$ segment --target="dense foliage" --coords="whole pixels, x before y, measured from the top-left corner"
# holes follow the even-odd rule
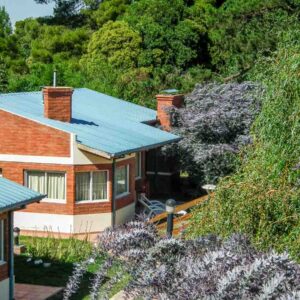
[[[271,52],[277,49],[279,32],[298,25],[299,4],[297,0],[245,0],[142,0],[136,1],[124,0],[31,0],[43,4],[54,2],[53,16],[18,21],[12,33],[8,15],[3,8],[0,12],[0,92],[11,91],[38,90],[42,86],[51,84],[53,69],[58,70],[58,84],[78,87],[86,86],[122,98],[151,107],[155,107],[154,95],[164,88],[176,88],[184,92],[191,91],[195,84],[211,79],[217,80],[234,78],[243,79],[251,69],[259,54],[269,56]]]
[[[90,263],[102,252],[109,253],[106,260],[99,269],[91,283],[91,299],[108,299],[107,295],[109,288],[125,274],[129,273],[131,278],[125,290],[126,295],[139,299],[276,299],[294,299],[300,296],[300,266],[290,260],[287,254],[277,254],[273,251],[262,253],[255,250],[243,235],[233,235],[224,241],[213,235],[202,237],[193,240],[161,238],[152,225],[141,222],[132,222],[114,229],[108,229],[99,237],[99,241],[93,257],[79,264],[75,267],[64,294],[64,300],[69,299],[76,291]],[[122,270],[113,278],[104,291],[98,292],[114,260],[122,260]]]
[[[186,171],[198,184],[209,183],[216,183],[220,177],[227,175],[235,170],[236,165],[236,155],[242,147],[251,143],[251,138],[249,132],[253,121],[260,109],[263,90],[259,85],[250,82],[221,84],[198,84],[192,93],[185,97],[185,107],[178,109],[172,109],[170,113],[172,117],[172,131],[183,138],[180,142],[171,146],[179,156],[180,163],[182,171]]]
[[[299,30],[283,33],[281,46],[274,56],[268,60],[260,59],[251,77],[263,82],[266,87],[266,91],[262,111],[257,119],[253,130],[254,144],[244,151],[242,166],[235,175],[222,181],[213,200],[198,209],[195,213],[191,228],[191,235],[200,235],[212,232],[225,236],[229,235],[235,232],[242,232],[248,234],[256,245],[265,249],[272,247],[280,251],[288,250],[295,259],[300,260],[300,245],[299,241],[300,217],[299,155],[300,151],[299,137],[300,133],[300,85],[299,81],[300,61]]]

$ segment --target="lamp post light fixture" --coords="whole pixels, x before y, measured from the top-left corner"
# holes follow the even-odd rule
[[[208,195],[208,200],[210,196],[210,192],[214,191],[216,189],[216,185],[210,184],[206,184],[201,187],[205,190],[206,190],[206,191]]]
[[[167,237],[170,238],[172,237],[173,231],[173,219],[176,205],[176,201],[174,199],[170,199],[166,201],[166,205],[167,219]]]
[[[19,246],[19,240],[20,232],[20,228],[16,227],[15,226],[13,230],[14,240],[14,244],[15,246]]]

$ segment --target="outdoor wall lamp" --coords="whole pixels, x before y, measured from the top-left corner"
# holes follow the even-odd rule
[[[176,201],[174,199],[170,199],[166,201],[166,205],[167,219],[167,236],[168,238],[172,237],[173,229],[173,219],[176,205]]]
[[[20,228],[16,227],[14,227],[13,231],[14,241],[14,245],[19,246],[19,240],[20,232]]]

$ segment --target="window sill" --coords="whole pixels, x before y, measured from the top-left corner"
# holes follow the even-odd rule
[[[50,199],[44,198],[46,199],[41,200],[41,202],[46,203],[53,203],[62,204],[66,204],[66,200],[51,199]]]
[[[79,204],[85,204],[100,203],[105,203],[110,201],[108,200],[80,200],[82,201],[77,201],[75,202],[76,206],[77,204],[81,205]]]
[[[130,195],[130,192],[126,192],[121,194],[116,196],[116,199],[119,199],[127,196]]]
[[[8,263],[5,261],[0,260],[0,266],[6,265]]]
[[[142,178],[142,176],[137,176],[139,177],[135,177],[135,180],[141,180]]]

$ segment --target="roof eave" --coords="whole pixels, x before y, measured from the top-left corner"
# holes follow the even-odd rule
[[[113,154],[112,155],[113,158],[116,158],[124,156],[124,155],[132,153],[141,151],[145,151],[157,148],[170,144],[180,141],[183,138],[178,137],[171,140],[166,141],[159,143],[153,144],[148,146],[144,146],[137,148],[131,149],[124,151]]]
[[[45,198],[48,195],[41,195],[34,197],[30,199],[26,200],[16,203],[12,204],[7,206],[2,209],[1,207],[0,209],[0,213],[4,213],[9,211],[13,211],[18,209],[22,207],[33,203],[38,202]]]
[[[166,141],[146,146],[130,149],[123,151],[115,153],[109,153],[98,150],[79,143],[77,143],[77,147],[82,150],[96,155],[101,156],[108,159],[115,159],[123,157],[125,155],[132,153],[141,151],[145,151],[157,148],[173,143],[180,141],[183,138],[180,137],[172,139]]]

